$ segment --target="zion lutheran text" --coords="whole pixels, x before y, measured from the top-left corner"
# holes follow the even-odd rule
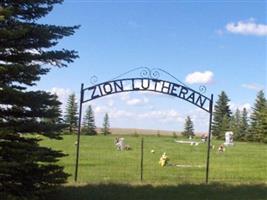
[[[91,87],[83,89],[85,92],[90,94],[85,95],[89,98],[85,102],[104,96],[108,95],[122,92],[135,91],[149,91],[161,93],[166,94],[180,98],[192,103],[193,104],[208,112],[209,110],[210,99],[191,89],[187,87],[174,83],[162,80],[155,79],[141,78],[132,78],[126,79],[117,80],[101,83]]]

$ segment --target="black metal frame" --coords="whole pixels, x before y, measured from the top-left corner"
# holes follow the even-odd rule
[[[201,92],[196,91],[191,88],[187,86],[172,75],[164,70],[159,68],[150,69],[146,67],[138,67],[120,75],[113,79],[112,80],[96,84],[97,80],[96,76],[91,77],[91,83],[95,85],[84,88],[84,84],[81,84],[80,98],[79,113],[79,120],[78,125],[76,153],[75,174],[75,181],[77,181],[78,173],[79,160],[80,138],[81,129],[82,107],[83,103],[99,98],[109,95],[123,92],[138,91],[150,91],[169,95],[174,96],[189,102],[205,111],[209,113],[209,128],[207,152],[206,171],[206,177],[205,182],[208,183],[209,179],[209,165],[210,157],[211,135],[211,128],[213,113],[213,93],[210,98],[201,94],[206,92],[206,86],[200,86],[199,91]],[[133,72],[140,70],[140,77],[128,78],[119,78]],[[174,79],[176,82],[172,82],[165,80],[159,79],[160,75],[160,72],[165,74]],[[142,86],[144,80],[150,84],[150,82],[154,84],[154,89],[149,86]],[[130,82],[132,84],[132,88],[125,88],[123,85]],[[93,91],[92,92],[89,98],[85,99],[85,93],[85,92]],[[140,88],[135,86],[135,81],[142,83]],[[157,86],[158,82],[162,84],[160,90]],[[142,164],[143,162],[141,157],[141,168],[143,168]],[[141,180],[143,179],[143,175],[141,171]],[[98,94],[96,94],[97,88],[98,90]],[[186,97],[186,94],[190,94],[190,95]],[[167,84],[168,86],[164,85]],[[143,139],[142,144],[143,146]],[[178,93],[175,92],[178,91]],[[197,99],[194,98],[197,97]]]

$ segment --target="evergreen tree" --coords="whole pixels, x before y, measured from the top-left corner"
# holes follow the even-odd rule
[[[265,141],[265,138],[267,134],[267,129],[265,129],[265,123],[266,119],[265,112],[267,105],[267,103],[263,91],[260,91],[257,95],[256,99],[251,116],[250,115],[251,124],[248,136],[248,140],[253,141],[261,142]]]
[[[91,105],[89,105],[86,111],[86,112],[83,122],[83,133],[87,135],[95,135],[97,134],[96,129],[94,115]]]
[[[72,133],[77,126],[78,122],[78,108],[75,95],[74,93],[70,95],[69,95],[67,103],[65,118],[65,122],[68,126],[69,130],[69,133]]]
[[[104,117],[103,123],[103,127],[101,131],[102,134],[105,135],[111,134],[110,130],[110,126],[108,113],[106,113]]]
[[[195,134],[194,133],[194,126],[192,121],[190,117],[191,116],[187,116],[186,120],[185,118],[184,131],[182,133],[183,136],[189,137],[191,136],[192,138]]]
[[[246,109],[247,108],[243,108],[241,119],[241,123],[240,127],[241,131],[240,140],[246,140],[248,133],[249,128],[248,113]]]
[[[223,90],[219,96],[214,109],[212,127],[212,134],[217,137],[221,139],[224,138],[225,131],[229,130],[230,126],[230,122],[231,112],[229,105],[229,101],[230,101],[228,97],[224,91]]]
[[[58,114],[57,116],[53,117],[47,117],[49,118],[45,117],[41,118],[40,120],[44,122],[59,123],[61,123],[63,128],[64,125],[65,127],[67,126],[62,124],[64,123],[65,124],[63,119],[62,117],[61,104],[60,102],[60,104],[56,104],[51,106],[51,109]],[[58,100],[58,97],[55,93],[54,95],[56,100]]]
[[[60,132],[64,126],[60,119],[60,110],[58,109],[60,104],[55,95],[44,91],[31,91],[30,87],[36,85],[36,82],[40,80],[41,76],[47,74],[52,66],[63,67],[72,62],[77,57],[76,52],[63,49],[56,51],[55,46],[61,38],[72,35],[77,27],[68,27],[43,24],[38,23],[40,18],[48,14],[52,9],[55,4],[62,3],[62,0],[37,0],[33,1],[23,0],[19,1],[15,0],[2,0],[0,3],[0,193],[1,199],[34,199],[40,197],[42,193],[58,184],[64,183],[68,175],[63,172],[63,167],[57,165],[56,163],[60,157],[65,156],[62,152],[39,146],[39,139],[33,135],[39,134],[51,138],[60,139]]]
[[[226,114],[225,116],[224,114],[223,119],[221,123],[221,129],[222,133],[219,137],[219,138],[224,139],[225,137],[225,132],[230,130],[230,124],[229,119]]]
[[[242,136],[241,123],[242,123],[240,110],[238,109],[236,109],[236,111],[232,117],[231,115],[230,128],[232,132],[233,130],[234,135],[234,139],[239,140],[240,140]]]
[[[263,130],[266,130],[264,131],[263,142],[266,143],[267,143],[267,101],[266,104],[264,108],[264,112],[263,110],[262,115],[263,121],[262,126]]]

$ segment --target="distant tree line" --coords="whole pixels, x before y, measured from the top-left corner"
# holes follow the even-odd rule
[[[72,133],[77,132],[78,124],[78,108],[75,95],[74,93],[70,95],[69,95],[66,108],[65,111],[64,120],[67,126],[68,126],[68,130],[69,134],[74,134]],[[81,133],[85,135],[97,135],[97,129],[95,123],[94,111],[93,110],[91,106],[92,105],[89,105],[86,110],[85,115],[82,121],[82,126]],[[111,134],[109,117],[108,113],[105,113],[103,121],[103,124],[101,129],[100,134],[106,135]]]
[[[237,109],[233,113],[229,106],[230,100],[226,93],[223,91],[218,95],[218,99],[215,103],[213,115],[212,128],[212,135],[219,139],[224,139],[226,131],[234,131],[234,139],[238,141],[248,141],[263,142],[267,143],[267,101],[264,95],[263,91],[258,92],[252,111],[249,116],[248,111],[245,107],[241,110]],[[64,118],[66,124],[67,124],[69,133],[73,133],[77,129],[78,123],[78,109],[75,97],[75,94],[71,94],[68,99],[67,105]],[[96,135],[97,133],[95,122],[94,113],[92,107],[89,105],[84,116],[82,126],[82,134],[89,135]],[[183,135],[187,137],[192,137],[195,135],[194,130],[194,125],[189,115],[185,120]],[[110,126],[109,117],[107,113],[106,113],[103,120],[103,124],[100,133],[104,135],[110,134]]]
[[[267,143],[267,101],[264,95],[264,91],[259,91],[256,98],[254,105],[252,109],[252,113],[249,115],[246,107],[241,110],[237,108],[234,113],[231,111],[229,103],[231,102],[227,95],[223,90],[215,103],[213,115],[212,130],[212,135],[219,139],[224,139],[226,131],[232,131],[234,134],[234,139],[238,141],[247,141],[262,142]],[[181,135],[188,137],[194,137],[194,125],[189,115],[185,120],[184,129]]]
[[[240,141],[249,141],[262,142],[267,143],[267,101],[264,95],[264,91],[259,91],[256,98],[250,117],[246,108],[241,109],[243,110],[236,109],[234,113],[230,110],[230,106],[229,104],[230,100],[227,95],[223,90],[217,100],[214,107],[212,127],[212,135],[222,140],[226,131],[233,131],[234,135],[234,139]]]

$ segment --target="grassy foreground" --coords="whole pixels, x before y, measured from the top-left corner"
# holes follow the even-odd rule
[[[214,141],[212,142],[215,147],[211,152],[210,169],[210,185],[203,184],[205,177],[205,168],[207,144],[201,144],[197,146],[192,146],[188,144],[177,144],[172,136],[144,136],[144,178],[142,182],[140,180],[140,152],[141,136],[123,135],[126,141],[133,149],[129,151],[117,151],[114,145],[114,141],[115,135],[107,136],[81,136],[80,157],[78,179],[78,184],[73,181],[74,177],[76,149],[75,142],[77,137],[73,135],[66,135],[62,141],[49,140],[45,139],[42,144],[62,151],[69,155],[58,162],[65,167],[65,171],[71,175],[67,184],[58,188],[46,197],[46,199],[53,200],[146,200],[257,200],[267,200],[267,145],[254,143],[237,142],[234,147],[228,147],[224,153],[218,153],[217,148],[224,141]],[[166,167],[160,167],[158,163],[159,159],[163,152],[166,152],[170,159],[170,165]],[[183,138],[177,138],[177,140],[186,140]],[[156,153],[151,153],[152,148]]]
[[[171,137],[144,136],[144,165],[143,184],[151,184],[155,185],[168,184],[200,184],[204,182],[205,176],[206,152],[207,148],[206,144],[200,144],[197,146],[192,146],[188,144],[179,144],[174,141],[175,139]],[[129,135],[123,135],[127,143],[133,148],[129,151],[117,151],[114,144],[115,135],[109,136],[81,136],[80,157],[78,179],[78,183],[91,183],[96,184],[101,183],[140,184],[140,147],[141,137],[136,137]],[[234,147],[228,147],[224,153],[218,153],[217,148],[223,141],[212,141],[215,148],[211,151],[210,172],[209,176],[211,183],[252,184],[267,184],[267,145],[255,143],[236,142]],[[77,137],[73,135],[66,135],[62,141],[48,140],[44,140],[42,144],[62,151],[69,155],[58,162],[65,167],[65,171],[70,174],[69,181],[71,184],[74,178],[76,149],[75,142]],[[158,163],[159,159],[163,152],[166,152],[170,159],[170,166],[164,167],[160,167]],[[151,153],[152,148],[156,153]],[[178,138],[178,140],[183,140],[183,138]]]

